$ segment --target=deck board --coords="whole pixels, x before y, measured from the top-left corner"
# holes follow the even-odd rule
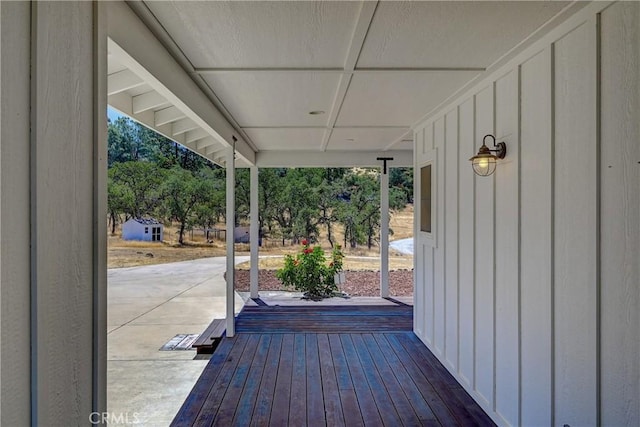
[[[305,334],[296,334],[294,337],[293,364],[291,386],[291,394],[288,408],[286,407],[282,410],[289,410],[289,425],[306,425],[306,371],[305,348]]]
[[[363,344],[367,351],[370,362],[377,370],[376,379],[379,380],[380,386],[387,390],[390,399],[404,425],[420,425],[421,422],[408,399],[394,374],[393,370],[388,364],[375,340],[371,334],[362,334]]]
[[[285,306],[248,306],[244,308],[236,323],[236,332],[269,333],[300,332],[309,333],[313,332],[322,333],[364,333],[374,331],[411,331],[413,326],[412,313],[412,307],[404,305],[396,305],[392,306],[319,306],[315,307]]]
[[[318,350],[318,354],[321,372],[322,390],[324,400],[324,404],[326,412],[326,421],[327,425],[339,427],[345,424],[335,371],[328,335],[326,334],[317,334]]]
[[[288,425],[289,405],[291,393],[293,360],[294,338],[294,334],[285,334],[282,338],[281,354],[277,371],[276,384],[273,398],[269,425],[274,426],[283,426]]]
[[[253,414],[250,420],[250,425],[261,426],[268,425],[271,413],[272,402],[276,385],[278,369],[281,353],[283,339],[282,335],[273,335],[271,339],[263,374],[260,385]]]
[[[367,381],[364,368],[359,360],[351,334],[341,334],[340,338],[353,383],[361,414],[367,425],[375,426],[379,425],[383,425],[375,400]]]
[[[250,335],[249,340],[240,358],[237,366],[229,383],[226,391],[214,417],[212,425],[229,426],[231,423],[240,399],[248,373],[255,355],[261,335]]]
[[[320,368],[319,353],[317,338],[317,334],[306,334],[306,348],[305,346],[306,354],[307,396],[307,424],[311,426],[319,425],[323,427],[326,423],[325,410],[321,373]]]
[[[437,424],[436,418],[432,410],[425,400],[405,367],[400,361],[383,334],[377,333],[372,335],[380,352],[379,353],[389,365],[393,367],[393,373],[401,387],[416,414],[422,424],[431,425]]]
[[[258,426],[411,426],[418,425],[441,426],[494,425],[489,418],[433,355],[411,331],[411,306],[364,306],[271,307],[260,306],[241,312],[236,323],[241,326],[234,338],[224,338],[173,422],[173,426],[249,425]]]
[[[262,379],[265,372],[265,365],[271,341],[271,335],[265,334],[260,337],[260,340],[249,370],[239,401],[235,409],[235,414],[232,423],[233,426],[246,426],[250,424],[252,417]]]

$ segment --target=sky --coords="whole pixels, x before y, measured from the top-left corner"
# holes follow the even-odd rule
[[[123,117],[123,115],[118,112],[110,107],[111,106],[107,106],[107,113],[108,117],[112,122],[116,120],[120,117]]]

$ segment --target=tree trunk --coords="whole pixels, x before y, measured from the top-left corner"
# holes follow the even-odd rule
[[[115,235],[116,221],[116,217],[114,212],[111,212],[110,218],[111,228],[111,235]]]
[[[181,222],[181,224],[179,232],[179,244],[182,245],[183,245],[183,239],[185,227],[185,223],[183,222]]]

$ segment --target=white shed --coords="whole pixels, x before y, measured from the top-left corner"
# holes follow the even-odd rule
[[[155,219],[151,218],[132,218],[124,223],[122,227],[122,239],[125,240],[156,241],[163,241],[163,225]]]

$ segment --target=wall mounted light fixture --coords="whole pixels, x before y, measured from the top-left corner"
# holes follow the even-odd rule
[[[488,134],[483,139],[483,143],[478,152],[478,154],[469,159],[472,163],[472,166],[475,173],[480,176],[488,176],[494,173],[496,166],[496,159],[503,159],[506,155],[506,145],[503,141],[496,144],[495,136]],[[493,145],[496,149],[489,149],[485,142],[487,138],[493,139]]]

